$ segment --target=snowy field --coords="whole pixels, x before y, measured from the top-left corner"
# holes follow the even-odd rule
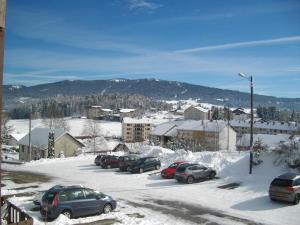
[[[25,187],[25,184],[16,184],[9,181],[5,182],[6,186],[2,190],[3,194],[16,194],[22,192],[45,190],[56,184],[81,184],[113,196],[118,202],[118,206],[114,213],[70,220],[63,216],[48,224],[72,224],[89,223],[100,220],[111,219],[117,224],[141,224],[145,225],[152,224],[226,224],[243,225],[241,224],[300,225],[299,215],[300,207],[285,203],[271,202],[268,197],[268,187],[273,177],[287,171],[288,169],[274,163],[275,158],[272,154],[264,156],[262,164],[255,167],[252,175],[248,174],[248,153],[208,152],[193,153],[182,151],[173,151],[157,147],[145,146],[142,154],[156,156],[160,158],[164,167],[176,160],[187,160],[204,164],[215,168],[218,172],[218,179],[191,184],[178,184],[174,179],[168,180],[161,179],[160,175],[154,171],[141,174],[122,173],[115,169],[101,169],[93,164],[94,155],[82,155],[78,157],[63,159],[48,159],[27,163],[20,166],[3,164],[3,169],[11,170],[39,172],[54,177],[52,181],[45,183],[37,183],[38,188],[27,188],[21,191],[18,187]],[[38,211],[34,212],[29,210],[33,206],[31,197],[14,197],[10,199],[33,216],[36,224],[43,224]],[[223,185],[237,183],[236,188],[230,189]]]
[[[95,120],[95,122],[99,128],[99,132],[106,137],[121,137],[122,133],[122,126],[121,122],[116,122],[100,120]],[[83,118],[64,118],[69,128],[69,133],[73,136],[77,137],[87,135],[86,127],[89,125],[89,119]],[[182,116],[175,115],[171,114],[166,111],[161,111],[156,113],[148,113],[145,118],[149,119],[154,125],[180,118],[182,118]],[[29,127],[29,119],[20,119],[18,120],[9,120],[8,125],[12,127],[11,133],[18,134],[24,134],[28,133]],[[39,127],[46,127],[42,119],[33,119],[31,125],[32,129]]]

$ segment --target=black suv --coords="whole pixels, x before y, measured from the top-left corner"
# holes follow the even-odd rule
[[[129,168],[130,170],[130,166],[134,164],[134,162],[138,160],[140,157],[137,155],[131,154],[133,155],[129,155],[121,156],[119,158],[119,165],[120,171],[128,171]]]
[[[156,170],[160,169],[161,165],[161,163],[159,159],[154,157],[142,157],[136,161],[128,168],[131,173],[133,173],[137,172],[142,173],[145,171]]]

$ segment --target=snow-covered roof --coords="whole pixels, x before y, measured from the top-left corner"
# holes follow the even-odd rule
[[[151,131],[151,135],[160,136],[176,136],[177,134],[177,127],[181,125],[185,121],[169,121],[171,122],[166,122],[158,125]]]
[[[125,109],[120,109],[119,112],[122,113],[134,112],[136,110],[134,109],[129,109],[123,108]]]
[[[270,129],[282,130],[293,131],[297,131],[299,128],[300,130],[300,125],[296,123],[293,123],[289,122],[289,123],[277,121],[264,122],[262,121],[254,121],[253,127],[255,128]],[[231,120],[230,123],[231,126],[236,127],[250,127],[250,120]]]
[[[48,147],[48,141],[50,129],[48,128],[36,128],[31,131],[31,145],[37,147],[41,149],[44,149]],[[54,139],[55,141],[60,137],[66,133],[63,129],[55,129],[53,130],[54,134]],[[29,134],[28,134],[22,138],[19,142],[19,144],[25,145],[29,145]]]
[[[139,124],[148,123],[146,124],[152,123],[152,120],[148,119],[149,118],[135,119],[137,118],[124,117],[123,119],[123,123]]]
[[[102,106],[98,106],[94,105],[96,106],[91,106],[91,108],[102,108]]]
[[[200,106],[190,106],[190,107],[186,109],[186,110],[190,108],[194,108],[200,111],[205,112],[207,113],[209,110]]]
[[[267,134],[254,134],[253,137],[253,143],[254,143],[259,140],[261,140],[263,145],[268,145],[268,147],[276,147],[278,146],[280,142],[285,142],[289,140],[290,136],[291,135],[285,134],[279,134],[275,135]],[[237,145],[242,146],[250,146],[250,134],[244,134],[241,138],[237,143]]]
[[[112,110],[110,109],[102,109],[102,111],[107,112],[112,112]]]
[[[202,120],[198,121],[194,120],[187,120],[181,125],[176,129],[179,130],[183,130],[198,131],[202,131],[213,132],[220,131],[225,127],[226,127],[227,122],[222,120]]]
[[[27,133],[11,133],[10,136],[14,138],[16,141],[20,141],[26,134]]]

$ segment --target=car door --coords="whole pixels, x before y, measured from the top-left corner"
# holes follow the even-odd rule
[[[83,191],[82,188],[78,188],[78,189],[67,190],[66,192],[68,201],[68,204],[71,206],[73,215],[75,217],[87,215],[87,202]]]
[[[202,179],[207,177],[208,175],[208,169],[206,167],[197,165],[196,168],[197,173],[198,175],[198,179]]]
[[[94,190],[86,188],[87,189],[84,189],[85,196],[86,200],[86,209],[85,209],[87,214],[92,215],[90,214],[95,214],[100,212],[102,208],[101,205],[100,197],[98,195]]]

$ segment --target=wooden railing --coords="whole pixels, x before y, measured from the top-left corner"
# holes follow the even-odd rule
[[[11,203],[12,202],[7,201],[7,213],[8,211],[7,221],[8,225],[33,225],[33,218],[27,214],[19,208]]]

